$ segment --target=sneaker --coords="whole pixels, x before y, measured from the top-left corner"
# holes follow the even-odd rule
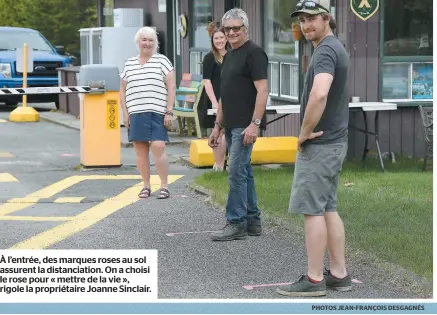
[[[352,287],[352,283],[351,278],[349,275],[341,279],[335,277],[331,275],[330,270],[326,269],[325,268],[324,275],[324,276],[326,280],[326,286],[330,289],[344,292],[345,291],[350,291]]]
[[[262,226],[259,224],[256,225],[254,224],[247,226],[247,231],[249,236],[260,236],[262,233]]]
[[[313,297],[322,296],[326,295],[326,286],[325,279],[317,283],[314,283],[310,281],[307,275],[302,275],[298,280],[291,284],[281,286],[277,289],[277,293],[288,296],[301,297]]]
[[[247,230],[245,224],[235,224],[227,223],[224,228],[211,234],[211,239],[215,241],[229,241],[234,240],[245,239],[248,235]]]

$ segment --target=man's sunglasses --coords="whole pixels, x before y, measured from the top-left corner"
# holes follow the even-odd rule
[[[307,1],[303,1],[296,4],[296,10],[301,10],[302,8],[309,9],[313,9],[317,7],[322,9],[326,11],[328,13],[329,11],[324,7],[318,3],[314,1],[309,0]]]
[[[225,33],[229,33],[232,29],[235,32],[241,31],[239,30],[245,25],[239,25],[241,26],[227,27],[223,27],[225,32]]]

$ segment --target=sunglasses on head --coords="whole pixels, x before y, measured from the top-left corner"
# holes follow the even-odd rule
[[[326,11],[327,13],[329,12],[326,8],[314,1],[309,0],[307,1],[303,1],[296,4],[296,9],[299,10],[303,8],[308,9],[313,9],[317,7],[322,9]]]
[[[241,31],[239,30],[245,25],[241,25],[239,26],[227,27],[223,27],[225,32],[225,33],[229,33],[232,29],[235,32]]]

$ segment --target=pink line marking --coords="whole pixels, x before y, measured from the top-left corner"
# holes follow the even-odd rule
[[[277,283],[275,284],[268,284],[252,285],[245,285],[242,287],[248,290],[253,290],[254,288],[263,287],[278,286],[283,285],[287,285],[292,283]]]
[[[78,156],[78,154],[65,153],[60,155],[63,157],[71,157]]]
[[[248,290],[252,290],[256,288],[263,287],[265,287],[278,286],[291,284],[291,282],[289,283],[282,283],[268,284],[250,285],[245,285],[242,287]],[[352,279],[351,281],[355,283],[362,283],[362,282],[356,279]]]
[[[362,283],[362,282],[356,279],[355,279],[350,280],[354,283]]]
[[[188,234],[192,234],[207,233],[211,233],[215,231],[199,231],[197,232],[180,232],[170,233],[166,233],[167,236],[171,237],[177,235]]]

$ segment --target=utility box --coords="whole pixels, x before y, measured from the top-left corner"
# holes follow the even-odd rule
[[[81,67],[79,74],[79,86],[88,86],[92,88],[104,88],[104,92],[80,94],[80,148],[81,164],[86,167],[98,167],[121,166],[121,135],[119,121],[120,114],[119,93],[120,82],[118,69],[116,65],[85,65]]]

